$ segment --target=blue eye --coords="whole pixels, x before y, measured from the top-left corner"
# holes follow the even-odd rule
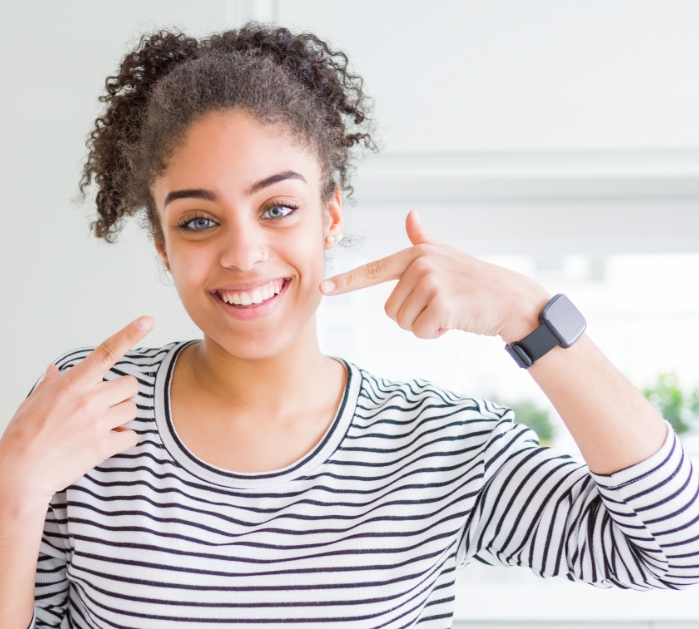
[[[270,207],[263,212],[262,218],[281,219],[286,217],[293,213],[297,208],[286,205],[276,205],[271,207]]]
[[[186,230],[197,231],[203,231],[214,227],[216,223],[211,219],[204,217],[196,217],[185,221],[179,226]]]

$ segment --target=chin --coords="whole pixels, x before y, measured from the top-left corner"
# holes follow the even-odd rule
[[[208,325],[201,325],[194,320],[207,338],[230,355],[245,361],[257,361],[273,359],[287,353],[295,347],[299,348],[305,346],[308,342],[317,343],[315,324],[315,309],[310,309],[309,313],[303,317],[297,317],[292,320],[288,318],[271,320],[266,322],[259,321],[252,325],[232,325],[228,324],[212,326],[210,320]]]
[[[249,337],[241,339],[228,336],[221,338],[210,337],[216,344],[232,356],[245,361],[262,361],[272,359],[281,355],[290,348],[292,344],[292,340],[283,338],[280,334],[276,334],[269,338],[255,338]]]

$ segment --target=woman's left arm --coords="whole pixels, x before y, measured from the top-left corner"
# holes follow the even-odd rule
[[[413,247],[329,279],[320,285],[326,295],[335,295],[392,280],[399,280],[385,306],[386,313],[403,328],[422,338],[437,338],[450,329],[501,337],[508,344],[522,339],[539,326],[539,314],[551,297],[542,286],[523,275],[476,259],[441,242],[424,229],[415,212],[411,212],[405,223]],[[646,460],[660,450],[667,437],[667,425],[653,407],[605,357],[587,336],[583,336],[567,350],[557,346],[529,367],[529,372],[553,404],[570,431],[591,471],[601,475],[609,475]]]

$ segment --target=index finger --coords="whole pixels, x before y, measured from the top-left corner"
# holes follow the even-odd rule
[[[416,256],[415,247],[410,247],[384,258],[370,262],[345,273],[339,274],[322,282],[320,286],[322,292],[327,295],[337,295],[352,291],[361,289],[388,281],[399,279]]]
[[[129,324],[121,330],[104,341],[99,345],[79,364],[68,372],[83,377],[99,379],[136,343],[147,335],[153,328],[154,322],[151,317],[143,316]]]

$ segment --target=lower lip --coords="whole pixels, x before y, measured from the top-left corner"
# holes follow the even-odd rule
[[[230,316],[239,320],[250,320],[268,316],[277,308],[286,292],[291,280],[285,278],[284,283],[281,291],[273,297],[259,304],[253,304],[249,306],[238,306],[226,303],[216,294],[212,294],[213,298],[222,309]]]

